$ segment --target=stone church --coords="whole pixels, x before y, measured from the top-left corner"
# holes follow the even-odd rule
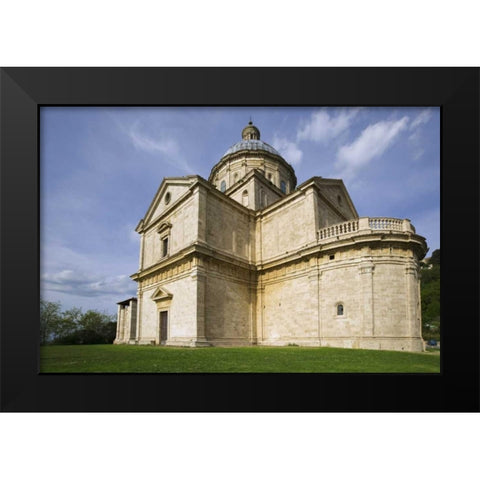
[[[298,186],[294,169],[273,147],[261,140],[259,129],[250,122],[242,131],[242,139],[229,148],[212,170],[207,181],[200,176],[170,177],[163,180],[145,215],[136,228],[141,237],[139,268],[131,277],[137,284],[137,296],[118,303],[118,315],[116,343],[185,346],[272,345],[329,346],[351,348],[422,351],[419,262],[427,252],[426,240],[418,235],[409,219],[359,217],[342,180],[313,177]]]

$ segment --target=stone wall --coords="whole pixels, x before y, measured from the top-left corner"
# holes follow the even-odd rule
[[[237,202],[241,205],[252,210],[256,210],[258,208],[259,200],[255,186],[255,178],[253,177],[239,188],[233,192],[228,196]],[[247,195],[244,195],[246,191]]]
[[[196,338],[196,324],[197,306],[195,292],[196,284],[188,271],[168,280],[151,285],[143,289],[139,295],[139,308],[141,317],[141,321],[139,327],[139,343],[148,344],[152,342],[158,344],[160,339],[159,316],[159,310],[168,310],[168,340],[187,343]],[[171,302],[163,304],[159,309],[156,302],[151,297],[158,287],[163,289],[172,295]]]
[[[421,316],[416,273],[417,266],[405,250],[402,255],[382,256],[382,248],[364,248],[344,249],[335,253],[320,254],[268,270],[260,276],[258,291],[257,326],[259,343],[269,345],[287,345],[293,343],[300,345],[318,345],[351,348],[365,348],[422,351],[423,345],[421,338]],[[338,305],[342,306],[342,313],[338,309]]]
[[[197,239],[198,231],[198,199],[196,195],[193,195],[182,204],[182,208],[175,209],[168,215],[161,219],[160,223],[153,225],[144,233],[143,246],[143,268],[147,268],[152,265],[158,262],[162,259],[162,247],[161,236],[157,231],[161,223],[171,223],[171,227],[169,235],[169,251],[168,256],[172,256],[182,249],[190,245]]]
[[[165,189],[162,195],[158,198],[158,202],[154,211],[151,217],[151,222],[154,222],[158,218],[169,208],[183,195],[188,191],[189,186],[187,183],[179,185],[171,182],[165,184]],[[169,194],[169,200],[167,204],[166,200],[166,195]]]
[[[241,279],[239,275],[226,274],[224,265],[219,264],[217,269],[208,269],[206,277],[205,320],[206,328],[206,339],[214,345],[249,344],[251,339],[252,310],[253,296],[249,281],[245,278]],[[236,270],[232,269],[232,274]]]
[[[323,228],[340,223],[346,220],[337,212],[332,209],[325,201],[320,195],[317,200],[318,210],[318,228]]]
[[[268,279],[263,285],[262,300],[260,308],[263,312],[259,322],[259,328],[258,335],[260,344],[267,345],[287,345],[291,343],[302,345],[318,345],[318,312],[316,308],[316,285],[310,281],[307,270],[301,271],[296,271],[297,266],[293,266],[291,271],[286,268],[281,268],[278,273],[281,277]]]
[[[251,221],[248,213],[237,207],[223,201],[213,194],[207,195],[206,234],[206,241],[209,247],[238,257],[245,260],[251,259],[250,247],[254,240],[254,222]]]
[[[275,258],[283,256],[288,252],[293,252],[309,243],[316,241],[316,235],[317,227],[315,221],[315,212],[313,207],[312,192],[299,195],[294,199],[284,204],[279,208],[274,208],[266,213],[258,221],[257,229],[259,232],[260,250],[261,259],[263,263]]]

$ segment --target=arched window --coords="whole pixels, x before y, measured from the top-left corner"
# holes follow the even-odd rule
[[[225,192],[226,190],[226,182],[224,179],[221,183],[221,184],[220,188],[221,192]]]
[[[248,207],[249,200],[248,197],[248,192],[246,189],[242,194],[242,202],[243,206]]]
[[[344,315],[344,307],[342,303],[338,303],[340,304],[337,304],[337,316],[341,316]]]
[[[166,237],[162,238],[162,257],[166,257],[168,255],[169,249],[168,251],[169,238],[168,236],[164,236]]]
[[[282,180],[280,183],[280,188],[283,193],[286,193],[286,185],[285,181]]]

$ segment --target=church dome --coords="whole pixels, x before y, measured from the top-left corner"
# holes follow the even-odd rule
[[[264,151],[281,157],[280,153],[268,144],[258,139],[249,139],[247,140],[242,140],[238,142],[229,148],[222,157],[223,158],[231,154],[238,152],[242,150],[259,151]]]
[[[240,141],[231,146],[224,154],[219,161],[212,169],[208,180],[213,183],[223,192],[246,175],[253,169],[261,171],[265,174],[266,178],[283,191],[288,192],[292,191],[296,185],[296,177],[293,169],[275,148],[260,139],[260,130],[250,121],[247,126],[243,128]]]
[[[222,157],[222,159],[227,156],[234,153],[244,150],[257,151],[264,151],[272,154],[281,157],[278,151],[268,144],[260,140],[260,132],[258,128],[250,121],[248,125],[242,130],[242,140],[238,142],[229,148]]]

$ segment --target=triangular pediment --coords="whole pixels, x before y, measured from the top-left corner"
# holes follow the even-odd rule
[[[190,188],[197,178],[197,176],[187,176],[185,177],[170,177],[164,178],[146,213],[144,217],[137,227],[138,232],[147,228],[150,224],[158,219],[162,214],[175,207],[175,204],[188,193]]]
[[[315,184],[318,186],[320,195],[340,214],[347,219],[352,218],[358,218],[358,214],[343,181],[340,179],[326,179],[319,177],[314,177]]]
[[[154,292],[151,297],[152,300],[158,302],[156,301],[160,301],[169,300],[173,298],[173,295],[165,289],[161,287],[158,287]]]

